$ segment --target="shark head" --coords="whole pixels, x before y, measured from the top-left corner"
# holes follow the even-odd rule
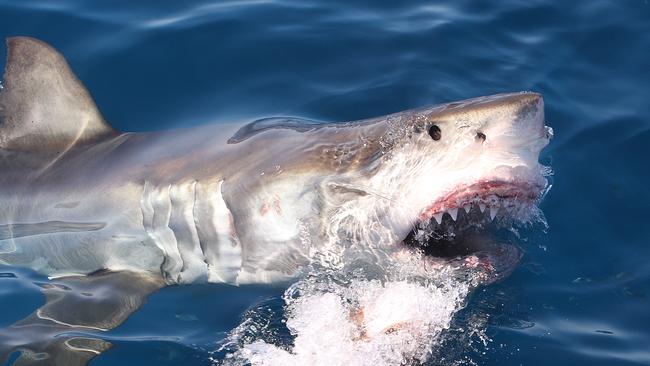
[[[390,116],[384,122],[385,133],[379,139],[382,152],[375,155],[380,163],[374,162],[377,168],[365,179],[356,177],[369,194],[347,205],[365,213],[357,222],[358,228],[373,227],[372,221],[378,218],[392,234],[392,241],[403,239],[413,227],[423,222],[441,224],[445,216],[456,222],[459,214],[468,214],[474,209],[493,218],[497,215],[518,220],[527,220],[547,187],[547,168],[538,163],[539,153],[548,143],[553,131],[544,125],[543,98],[537,93],[516,93],[477,98],[427,109],[413,111]]]
[[[260,212],[251,215],[249,211],[234,216],[249,218],[244,225],[254,236],[245,241],[254,241],[269,248],[304,248],[296,251],[331,264],[343,264],[347,253],[370,252],[376,257],[400,248],[422,228],[428,228],[429,232],[453,229],[459,232],[470,226],[478,226],[493,221],[529,221],[539,213],[536,205],[546,190],[549,169],[538,162],[539,154],[552,136],[552,130],[544,125],[543,99],[539,94],[528,92],[496,95],[403,112],[373,119],[343,123],[321,124],[302,121],[264,120],[257,126],[249,126],[234,135],[230,142],[237,144],[254,135],[248,142],[247,151],[259,151],[265,146],[283,146],[267,157],[260,155],[254,160],[267,166],[266,171],[278,172],[259,177],[259,168],[252,167],[257,177],[239,181],[255,182],[259,189],[246,189],[246,199],[255,203],[242,205]],[[263,250],[258,259],[264,262],[277,251]],[[299,244],[286,246],[290,238],[300,238]]]

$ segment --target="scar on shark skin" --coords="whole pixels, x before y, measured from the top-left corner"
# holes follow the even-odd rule
[[[282,214],[282,209],[280,203],[280,197],[276,194],[271,200],[270,202],[264,202],[260,207],[260,215],[264,216],[272,210],[279,216],[283,215]]]

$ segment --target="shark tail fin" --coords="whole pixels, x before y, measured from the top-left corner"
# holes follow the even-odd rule
[[[7,40],[8,54],[0,98],[0,149],[19,151],[35,151],[49,149],[64,151],[72,147],[76,144],[100,140],[115,135],[116,131],[105,122],[88,91],[73,73],[63,56],[50,46],[41,41],[27,37],[14,37]]]

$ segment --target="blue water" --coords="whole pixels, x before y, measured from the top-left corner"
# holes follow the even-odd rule
[[[488,365],[649,365],[650,361],[650,167],[650,5],[647,0],[605,1],[440,1],[435,3],[374,1],[163,1],[152,2],[59,0],[0,0],[0,36],[31,35],[57,46],[92,93],[104,116],[120,131],[142,131],[281,115],[337,121],[376,116],[415,107],[501,92],[535,90],[545,96],[547,123],[555,129],[555,138],[543,153],[542,162],[551,163],[555,172],[553,188],[542,204],[549,226],[547,233],[533,233],[521,245],[525,252],[522,264],[507,279],[476,291],[459,317],[477,311],[486,316],[488,343],[460,349],[450,346],[449,359]],[[259,306],[281,310],[283,288],[200,285],[167,288],[157,293],[121,327],[101,335],[115,347],[94,360],[91,365],[205,365],[220,357],[216,344],[239,324],[244,313]],[[0,278],[0,326],[5,327],[31,313],[44,300],[35,282],[48,280],[27,270],[2,267]]]

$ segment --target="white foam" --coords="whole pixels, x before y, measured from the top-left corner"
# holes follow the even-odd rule
[[[260,340],[238,339],[248,325],[246,321],[229,336],[230,345],[239,344],[238,349],[226,359],[225,365],[321,365],[325,366],[348,365],[388,365],[411,364],[426,361],[434,347],[441,342],[441,334],[450,327],[454,314],[461,309],[476,280],[471,276],[458,276],[460,269],[467,275],[467,269],[447,264],[433,267],[422,266],[422,257],[414,256],[402,256],[401,271],[390,271],[393,277],[383,282],[376,279],[368,279],[358,276],[346,282],[329,277],[331,273],[315,274],[292,286],[285,294],[286,325],[294,338],[293,347],[273,344]]]

